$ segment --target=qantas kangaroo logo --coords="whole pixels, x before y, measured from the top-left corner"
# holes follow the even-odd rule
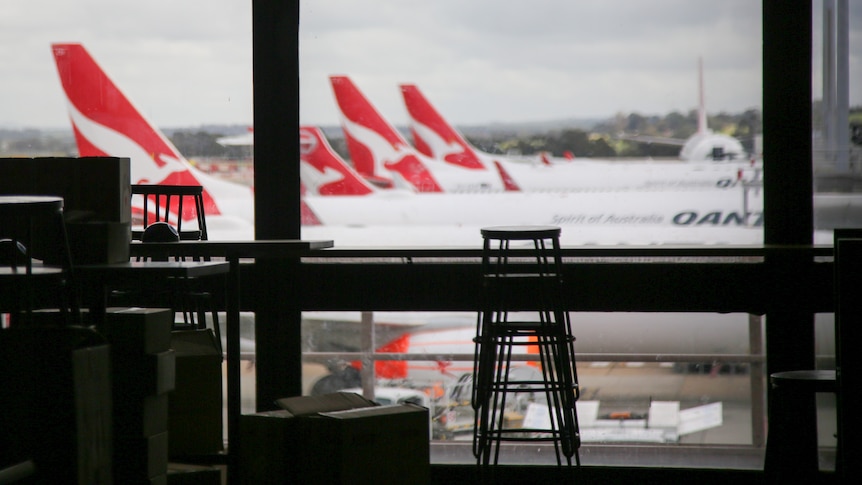
[[[424,96],[416,85],[404,84],[401,87],[402,94],[411,122],[411,128],[417,148],[421,152],[427,156],[444,160],[449,163],[470,169],[483,170],[487,168],[465,141],[444,119]]]
[[[185,172],[185,168],[177,158],[171,154],[159,152],[149,153],[133,140],[121,133],[99,124],[80,113],[73,104],[69,103],[69,111],[77,135],[85,138],[92,147],[102,154],[125,153],[131,158],[150,158],[154,163],[135,165],[135,183],[156,184],[165,181],[173,174],[177,172]],[[187,174],[192,184],[197,184],[192,175]]]
[[[391,143],[381,136],[375,131],[344,117],[343,122],[343,127],[347,135],[369,151],[375,161],[375,173],[370,175],[387,174],[391,171],[397,173],[420,192],[441,192],[439,185],[412,152],[411,148],[400,142]]]
[[[166,138],[144,118],[88,53],[81,44],[53,44],[52,48],[61,82],[64,90],[80,156],[105,156],[128,157],[131,161],[131,183],[136,184],[188,185],[202,185],[188,164]],[[212,196],[206,188],[203,194],[207,214],[216,215],[222,214]],[[194,218],[193,208],[189,207],[184,219]]]
[[[310,193],[318,195],[363,195],[373,192],[372,188],[331,149],[321,130],[311,127],[300,127],[300,175],[302,182]]]
[[[428,151],[425,155],[442,159],[452,163],[457,163],[451,160],[460,160],[470,156],[461,144],[456,141],[449,141],[445,139],[438,133],[429,127],[415,120],[412,127],[413,133],[418,145],[420,140],[428,147]]]

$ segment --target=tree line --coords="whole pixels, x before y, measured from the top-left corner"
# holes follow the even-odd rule
[[[678,155],[680,146],[641,143],[622,139],[620,134],[657,136],[685,140],[697,131],[697,112],[693,110],[687,113],[673,112],[663,115],[645,115],[638,113],[618,113],[613,117],[595,124],[589,129],[566,127],[561,123],[560,128],[529,130],[495,126],[464,137],[482,151],[501,155],[512,154],[529,156],[545,152],[558,158],[570,154],[576,157],[607,158],[620,157],[673,157]],[[62,136],[33,129],[19,130],[2,129],[0,133],[0,154],[20,156],[74,156],[76,152],[74,141],[70,134]],[[253,152],[249,147],[222,146],[215,141],[226,134],[215,128],[186,130],[180,129],[171,131],[169,138],[183,155],[189,158],[206,157],[210,158],[243,159],[250,158]],[[708,117],[709,129],[738,138],[746,148],[752,149],[754,136],[762,134],[762,116],[758,109],[750,109],[740,113],[717,113]],[[862,107],[850,108],[851,134],[852,142],[862,146]],[[349,157],[344,138],[335,135],[328,139],[336,152],[348,161]],[[819,100],[812,104],[812,123],[815,130],[823,123]],[[327,130],[331,134],[341,130]]]

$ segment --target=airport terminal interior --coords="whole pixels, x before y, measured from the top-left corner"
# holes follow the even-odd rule
[[[111,287],[109,303],[104,296],[108,275],[84,267],[94,288],[76,289],[96,330],[79,331],[65,326],[60,335],[4,339],[0,361],[25,377],[4,376],[0,393],[4,407],[40,382],[63,389],[56,401],[80,409],[76,423],[47,420],[79,455],[57,463],[76,470],[49,476],[67,483],[286,483],[285,476],[316,483],[585,483],[785,483],[792,479],[816,483],[845,483],[860,469],[845,453],[858,441],[859,419],[844,411],[858,400],[842,390],[858,381],[858,364],[846,363],[847,374],[822,393],[771,386],[773,373],[802,370],[833,371],[860,336],[845,323],[862,314],[846,289],[862,283],[858,235],[846,233],[846,267],[839,273],[838,232],[847,221],[813,201],[828,192],[850,197],[862,178],[857,159],[844,171],[815,162],[820,142],[812,139],[812,21],[820,2],[762,0],[762,161],[757,180],[745,187],[761,205],[756,244],[732,245],[563,246],[560,252],[563,289],[547,319],[571,315],[578,387],[577,419],[580,423],[576,464],[557,463],[554,444],[529,440],[524,432],[502,447],[497,465],[477,466],[474,428],[487,424],[474,418],[480,353],[476,317],[488,308],[480,297],[494,278],[483,278],[483,236],[476,230],[474,247],[343,247],[338,241],[308,238],[305,165],[284,163],[286,153],[305,153],[310,141],[300,129],[299,0],[253,0],[254,148],[253,169],[242,169],[243,186],[253,185],[254,239],[273,243],[210,244],[200,222],[185,261],[202,256],[168,280],[205,284],[161,296],[134,274]],[[2,333],[66,315],[31,310],[54,296],[51,275],[2,272]],[[117,223],[86,234],[87,240],[110,240],[132,223],[128,158],[104,152],[111,167],[96,177],[118,191],[87,196],[90,187],[76,187],[71,200],[97,200]],[[195,327],[145,336],[105,330],[145,322],[148,328],[177,329],[172,312],[139,304],[148,295],[159,301],[187,297],[202,309],[213,333]],[[0,452],[0,483],[36,483],[53,464],[20,454],[32,437],[9,433],[0,443],[16,453]],[[0,222],[13,213],[9,207],[56,210],[56,201],[19,196],[7,180],[39,179],[1,159]],[[535,340],[517,348],[513,362],[528,386],[548,379],[535,355],[550,337],[523,323]],[[109,409],[152,431],[158,418],[173,431],[127,440],[99,425]],[[498,413],[524,426],[558,399],[528,395]],[[74,340],[75,350],[63,373],[32,371],[34,351],[64,353]],[[175,242],[154,241],[108,249],[124,258],[160,258]],[[515,315],[546,297],[532,281],[501,303]],[[104,344],[147,355],[138,361],[109,357]],[[295,416],[330,411],[355,413],[335,420],[300,420]],[[18,247],[3,242],[1,261],[17,268]],[[22,432],[14,421],[27,413],[0,417],[0,428]],[[75,51],[75,44],[54,45],[57,61]],[[108,363],[128,373],[124,378],[99,374]],[[830,224],[827,240],[814,241],[817,224]],[[406,226],[393,229],[392,239],[414,230]],[[331,392],[346,390],[357,395],[333,398]],[[370,397],[387,408],[374,414]],[[88,446],[98,450],[91,461],[84,460]],[[181,230],[167,235],[183,244]],[[178,395],[168,409],[167,392]],[[517,257],[533,254],[516,246]],[[835,328],[843,320],[840,344]]]

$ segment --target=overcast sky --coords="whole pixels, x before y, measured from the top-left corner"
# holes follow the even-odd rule
[[[528,121],[611,116],[618,112],[656,114],[694,109],[697,102],[697,58],[704,57],[707,111],[740,111],[761,105],[761,5],[757,0],[532,0],[528,2],[495,0],[308,0],[301,3],[301,123],[335,125],[339,119],[327,76],[334,74],[348,74],[385,117],[398,125],[407,119],[397,86],[403,82],[415,83],[446,118],[456,124],[469,125],[501,121]],[[0,7],[0,127],[68,127],[65,103],[49,47],[51,42],[82,42],[125,93],[153,122],[162,127],[179,127],[213,123],[252,123],[251,0],[1,0]],[[851,0],[851,105],[862,105],[862,0]],[[819,69],[820,39],[815,37],[815,72]],[[815,0],[817,19],[820,2]]]

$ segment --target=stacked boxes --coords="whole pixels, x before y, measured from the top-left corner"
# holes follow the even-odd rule
[[[180,459],[193,455],[202,455],[218,453],[224,450],[222,390],[222,354],[211,329],[175,331],[171,332],[171,346],[176,356],[176,389],[171,393],[169,403],[170,457]]]
[[[168,459],[168,413],[169,393],[175,388],[175,355],[171,347],[171,328],[173,321],[173,311],[166,309],[142,308],[109,308],[106,313],[105,334],[111,345],[111,361],[113,370],[114,436],[114,483],[137,484],[166,483]]]
[[[131,195],[130,162],[128,158],[106,157],[40,157],[31,159],[13,158],[0,158],[0,194],[9,195],[52,195],[64,198],[64,209],[68,218],[75,220],[106,221],[129,223],[131,219]]]
[[[426,484],[430,481],[428,412],[426,408],[412,404],[377,406],[355,394],[334,393],[329,395],[291,398],[278,403],[287,410],[273,411],[241,416],[240,430],[241,436],[240,467],[241,483],[251,485],[301,483],[352,484],[358,483],[391,484]]]
[[[128,261],[130,236],[131,208],[130,160],[126,158],[108,157],[42,157],[29,159],[15,158],[0,158],[0,195],[52,195],[64,198],[64,212],[70,248],[76,264],[114,263]]]
[[[0,469],[28,460],[34,463],[35,475],[29,483],[56,483],[97,485],[112,483],[111,462],[111,391],[109,346],[103,337],[92,330],[78,327],[34,327],[0,328],[0,448]]]

